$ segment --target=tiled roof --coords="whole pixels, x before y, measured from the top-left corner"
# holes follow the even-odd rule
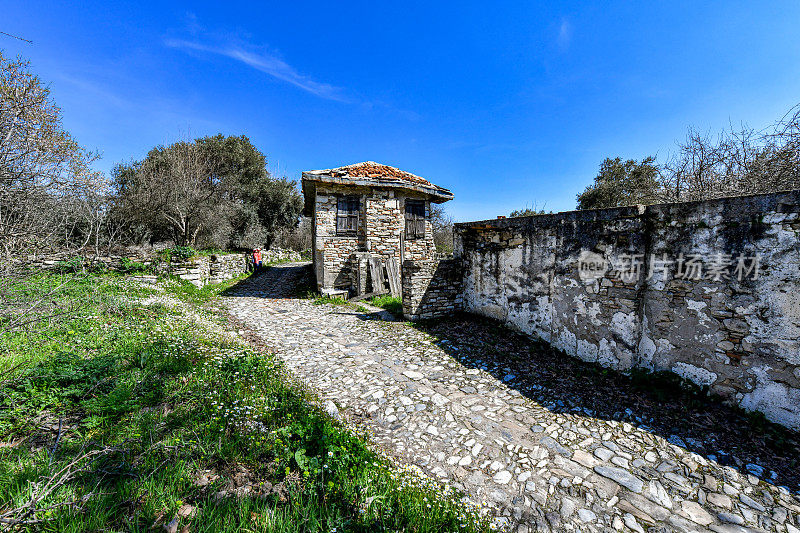
[[[369,161],[336,168],[303,172],[303,180],[316,181],[330,181],[334,180],[339,183],[367,184],[371,183],[393,187],[405,187],[416,190],[421,190],[450,200],[453,195],[449,190],[433,184],[421,177],[394,167]]]
[[[421,177],[388,165],[369,161],[328,170],[332,175],[337,176],[362,177],[381,179],[391,179],[411,182],[429,186],[434,186],[429,182]]]

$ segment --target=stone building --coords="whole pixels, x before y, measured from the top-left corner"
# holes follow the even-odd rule
[[[453,194],[448,190],[433,184],[423,178],[393,167],[373,162],[365,162],[337,168],[302,172],[302,187],[305,200],[304,214],[312,218],[313,236],[312,247],[314,267],[318,287],[321,291],[346,290],[353,294],[362,294],[367,291],[368,265],[369,259],[377,257],[386,265],[401,265],[406,260],[422,260],[434,257],[435,252],[430,215],[430,203],[444,203],[453,198]]]

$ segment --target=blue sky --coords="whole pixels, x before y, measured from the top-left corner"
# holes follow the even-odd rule
[[[34,40],[32,45],[0,35],[0,47],[8,54],[23,54],[51,88],[64,113],[66,126],[81,143],[104,154],[97,167],[107,170],[120,161],[143,157],[149,148],[185,135],[246,134],[267,157],[272,171],[299,180],[301,171],[374,160],[409,170],[454,191],[456,199],[447,206],[457,220],[490,218],[533,204],[555,211],[574,209],[575,195],[591,182],[604,156],[640,157],[667,154],[690,125],[712,132],[739,121],[764,127],[800,101],[800,2],[451,2],[260,2],[198,2],[164,5],[160,2],[53,2],[5,0],[0,30]]]

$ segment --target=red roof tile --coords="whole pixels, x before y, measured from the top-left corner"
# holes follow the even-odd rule
[[[303,173],[303,179],[315,180],[314,178],[323,176],[347,180],[347,178],[362,179],[379,183],[384,182],[388,185],[405,182],[413,186],[430,189],[434,192],[453,198],[449,190],[433,184],[421,177],[388,165],[368,161],[332,169],[318,170]]]

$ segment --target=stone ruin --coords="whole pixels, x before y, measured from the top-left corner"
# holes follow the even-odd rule
[[[430,204],[446,202],[453,198],[453,194],[448,190],[433,184],[423,178],[396,168],[372,162],[365,162],[338,168],[303,172],[302,185],[305,198],[305,215],[312,217],[313,239],[312,257],[318,289],[323,293],[350,296],[362,296],[390,292],[397,297],[401,296],[400,265],[407,260],[423,261],[436,257],[430,213]]]

